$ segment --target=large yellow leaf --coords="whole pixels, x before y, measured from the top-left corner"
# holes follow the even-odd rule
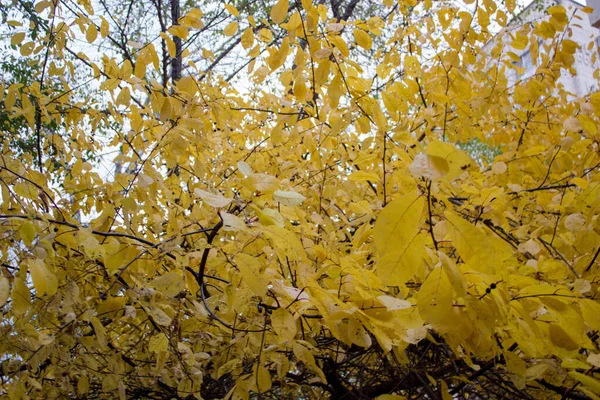
[[[430,273],[417,294],[417,303],[419,312],[424,321],[442,332],[446,331],[456,323],[453,316],[453,290],[450,282],[442,267],[438,266]]]
[[[295,260],[303,257],[304,253],[304,248],[295,233],[276,225],[271,225],[264,228],[263,229],[264,234],[269,238],[281,259],[285,262],[286,257],[291,260]]]
[[[12,304],[12,310],[15,315],[21,315],[25,314],[28,310],[31,304],[30,293],[29,289],[23,280],[19,278],[15,278],[13,285],[11,296]]]
[[[28,262],[29,270],[38,296],[41,296],[45,294],[51,296],[56,293],[58,286],[57,278],[44,262],[43,260],[37,259],[33,259]]]
[[[241,274],[243,282],[258,296],[264,296],[267,290],[267,282],[262,279],[261,280],[264,268],[262,264],[254,257],[240,252],[235,258],[235,263]]]
[[[159,291],[165,296],[169,297],[173,297],[179,294],[185,287],[185,283],[179,271],[171,271],[155,279],[151,282],[149,286]]]
[[[275,332],[278,336],[280,342],[286,342],[292,340],[295,336],[297,331],[296,322],[293,316],[287,309],[281,307],[272,312],[271,318],[272,326]]]
[[[394,248],[403,247],[414,238],[420,228],[421,223],[424,217],[423,213],[425,202],[424,198],[415,193],[401,195],[389,203],[380,214],[375,224],[374,231],[374,238],[376,247],[380,255],[386,254],[389,250]]]
[[[168,339],[165,334],[161,332],[157,334],[150,338],[148,346],[148,350],[155,353],[158,353],[162,351],[167,351],[168,349],[168,343],[169,345]]]
[[[285,19],[288,11],[289,4],[289,0],[280,0],[271,8],[270,16],[274,23],[278,24],[282,23]]]
[[[354,38],[357,44],[361,47],[366,50],[370,50],[372,46],[372,40],[369,34],[363,30],[358,28],[355,28],[353,34],[354,34]]]
[[[446,213],[448,231],[453,245],[457,250],[462,259],[467,263],[470,269],[487,274],[492,274],[496,273],[496,268],[505,260],[511,256],[511,252],[503,243],[499,243],[497,238],[489,236],[486,232],[453,213]]]
[[[426,235],[422,233],[414,236],[404,242],[398,241],[396,246],[390,246],[382,256],[376,261],[376,270],[384,285],[393,286],[404,286],[423,266],[424,261],[423,256],[425,251]]]
[[[210,192],[205,191],[198,188],[194,190],[194,193],[210,206],[217,208],[222,208],[228,205],[232,200],[232,199],[224,197],[222,194],[218,193],[215,194]]]

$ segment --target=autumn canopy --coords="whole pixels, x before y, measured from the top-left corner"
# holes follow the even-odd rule
[[[294,398],[313,399],[600,398],[600,157],[599,148],[600,94],[574,97],[557,80],[584,47],[571,39],[571,27],[587,16],[559,5],[547,8],[542,18],[528,25],[507,25],[518,10],[512,1],[363,1],[192,2],[162,1],[16,0],[11,7],[2,6],[2,29],[13,64],[3,67],[0,85],[0,258],[0,396],[12,399],[41,398],[201,399]],[[509,81],[509,71],[521,74],[516,50],[533,53],[540,63],[532,77]]]

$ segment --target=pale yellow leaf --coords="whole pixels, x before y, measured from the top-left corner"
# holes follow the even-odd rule
[[[228,205],[232,200],[232,199],[224,197],[222,194],[218,193],[214,194],[197,188],[193,192],[207,204],[212,207],[218,208],[222,208]]]
[[[294,191],[286,191],[276,190],[273,194],[273,199],[283,205],[293,207],[301,204],[306,198],[302,195]]]
[[[449,171],[449,166],[446,160],[440,157],[421,153],[416,155],[413,161],[409,167],[409,169],[412,175],[418,178],[422,177],[433,180],[439,180],[445,177],[445,176]]]
[[[253,174],[254,173],[250,165],[247,163],[243,161],[238,161],[237,164],[237,166],[240,172],[246,176],[249,176]]]
[[[243,219],[235,215],[221,211],[220,215],[223,222],[223,231],[236,231],[243,230],[247,227]]]
[[[245,183],[253,189],[259,191],[263,193],[271,193],[279,188],[279,180],[276,178],[270,175],[262,173],[255,173],[250,175],[245,179]]]
[[[393,311],[412,307],[411,306],[411,303],[408,301],[390,296],[385,295],[381,295],[376,298],[390,311]]]

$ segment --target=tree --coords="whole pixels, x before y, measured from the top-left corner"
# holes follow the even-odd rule
[[[592,399],[600,396],[598,335],[600,331],[598,206],[600,201],[598,137],[599,94],[573,100],[556,82],[561,70],[571,68],[578,44],[569,38],[570,26],[580,16],[560,6],[549,7],[547,19],[512,31],[512,46],[540,54],[542,63],[533,77],[509,86],[505,72],[513,67],[511,47],[499,41],[491,52],[483,52],[492,24],[505,25],[514,3],[475,2],[469,11],[450,3],[387,2],[373,12],[361,2],[323,4],[287,2],[208,5],[206,13],[182,2],[179,24],[126,28],[148,15],[137,2],[123,10],[103,3],[44,0],[7,23],[20,29],[11,40],[38,73],[32,84],[7,87],[2,108],[10,120],[21,120],[41,151],[17,157],[11,143],[4,139],[0,161],[2,274],[0,278],[2,394],[12,398],[250,398],[555,398]],[[213,26],[206,15],[221,15],[225,26],[203,37],[227,42],[238,33],[244,16],[250,26],[238,36],[242,49],[202,53],[206,69],[191,61],[201,54],[185,53],[187,39]],[[109,147],[122,150],[115,161],[128,167],[113,177],[97,170],[92,157]],[[219,71],[220,54],[237,55],[243,68]],[[41,35],[29,35],[26,19],[48,21]],[[491,149],[475,160],[454,143]],[[354,11],[379,13],[343,21],[352,5]],[[173,59],[187,67],[165,78]],[[167,7],[158,1],[157,15]]]

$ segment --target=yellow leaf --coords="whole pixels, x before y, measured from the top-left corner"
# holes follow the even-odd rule
[[[58,282],[56,276],[50,270],[43,260],[39,259],[33,259],[28,262],[29,271],[38,296],[48,294],[50,297],[56,293],[58,286]]]
[[[438,330],[442,332],[450,330],[456,322],[453,316],[452,306],[453,304],[453,292],[451,284],[441,265],[432,270],[425,281],[421,286],[417,295],[417,304],[419,312],[424,321],[432,325]]]
[[[267,290],[267,285],[265,281],[261,280],[264,270],[264,266],[254,257],[240,252],[235,258],[236,265],[242,276],[243,281],[257,296],[264,296]]]
[[[263,231],[266,236],[270,239],[275,249],[279,251],[280,255],[283,260],[287,257],[291,259],[296,259],[301,258],[304,253],[304,249],[298,237],[292,232],[282,227],[272,225],[264,228]]]
[[[347,337],[352,343],[365,348],[369,348],[372,343],[371,337],[368,331],[364,327],[362,323],[354,318],[351,318],[348,323],[348,328]]]
[[[361,29],[357,28],[355,28],[353,34],[354,32],[354,38],[357,44],[361,47],[366,50],[370,50],[372,47],[372,39],[370,35],[365,31]]]
[[[171,271],[153,280],[149,285],[151,287],[162,293],[165,297],[173,297],[177,295],[182,292],[185,288],[185,283],[179,271]]]
[[[20,32],[15,34],[11,37],[11,45],[18,45],[23,41],[25,37],[25,33],[24,32]]]
[[[245,183],[253,189],[258,191],[262,193],[272,193],[276,191],[279,187],[279,180],[271,175],[260,173],[255,173],[250,175],[245,179]]]
[[[91,324],[94,330],[95,335],[97,339],[101,350],[106,346],[106,331],[100,320],[96,317],[91,318]]]
[[[431,141],[426,149],[426,153],[428,156],[439,157],[445,160],[448,165],[448,170],[444,177],[445,180],[452,181],[460,175],[473,164],[472,160],[466,153],[459,149],[454,144],[438,141]]]
[[[572,351],[578,349],[579,345],[575,341],[560,325],[553,323],[549,325],[549,333],[550,341],[556,346],[568,350]]]
[[[387,205],[380,214],[375,224],[374,231],[374,241],[379,254],[384,254],[390,250],[406,243],[412,239],[418,233],[423,217],[423,212],[425,204],[425,199],[416,193],[410,193],[396,198]]]
[[[84,395],[88,393],[89,389],[89,379],[87,375],[81,375],[78,380],[77,387],[77,392],[82,395]]]
[[[374,173],[363,171],[356,171],[347,177],[351,181],[366,181],[377,182],[379,179],[378,175]]]
[[[11,295],[12,305],[12,310],[14,314],[18,316],[24,314],[28,311],[31,304],[30,293],[29,289],[23,280],[19,278],[15,278]]]
[[[231,4],[225,4],[225,7],[228,12],[233,16],[235,17],[239,16],[239,12],[235,6]]]
[[[107,20],[103,17],[101,15],[100,35],[101,33],[102,38],[106,38],[109,35],[110,31],[109,25]]]
[[[20,231],[19,231],[21,238],[23,241],[25,245],[30,246],[35,238],[36,236],[36,230],[34,224],[30,221],[26,221],[21,227]]]
[[[10,292],[10,281],[4,276],[0,276],[0,307],[4,306],[6,303],[8,299]]]
[[[237,231],[246,229],[246,224],[243,219],[235,215],[221,211],[220,215],[223,222],[223,231]]]
[[[159,325],[164,326],[169,326],[173,319],[160,308],[155,306],[154,307],[150,307],[147,311],[148,315],[152,317],[155,322]]]
[[[449,166],[446,160],[440,157],[421,153],[416,155],[409,168],[412,175],[418,178],[422,177],[433,180],[439,180],[445,177],[449,170]]]
[[[241,43],[244,49],[248,50],[249,49],[253,46],[254,42],[254,33],[252,29],[253,28],[248,27],[243,33],[241,37]]]
[[[283,205],[291,207],[300,205],[306,198],[302,195],[294,191],[286,191],[276,190],[273,194],[273,199]]]
[[[579,302],[582,314],[584,321],[591,329],[596,330],[600,330],[600,304],[598,301],[589,299],[580,299]]]
[[[189,32],[187,28],[181,25],[172,25],[168,30],[168,32],[172,35],[180,38],[184,40],[186,40],[189,34]]]
[[[487,274],[495,274],[497,266],[512,255],[512,251],[504,245],[504,242],[498,243],[499,239],[489,236],[486,232],[453,213],[447,212],[446,217],[448,222],[447,226],[453,246],[457,249],[458,253],[468,265],[471,269]]]
[[[298,342],[294,342],[293,347],[293,351],[294,355],[298,361],[300,361],[306,365],[309,369],[316,373],[320,377],[323,382],[326,382],[326,379],[322,371],[316,364],[314,357],[310,351],[304,346]]]
[[[306,84],[303,78],[299,76],[294,81],[293,91],[294,95],[299,101],[303,101],[306,99],[308,91],[307,88]]]
[[[148,350],[152,352],[157,353],[168,350],[168,343],[169,345],[168,339],[165,334],[161,332],[151,337],[148,343]]]
[[[598,395],[600,395],[600,381],[590,376],[577,372],[573,371],[569,371],[568,374],[573,378],[581,382],[584,386],[588,388],[593,392]]]
[[[267,368],[261,365],[257,369],[256,374],[257,372],[257,379],[258,393],[262,393],[266,392],[270,390],[272,385],[272,381],[271,376]]]
[[[207,204],[212,207],[218,208],[222,208],[228,205],[233,199],[225,198],[222,194],[218,193],[214,194],[197,188],[193,192]]]
[[[376,264],[376,270],[385,285],[394,286],[404,285],[417,271],[422,266],[425,241],[425,237],[418,234],[424,215],[425,199],[413,193],[398,197],[388,204],[380,214],[375,224],[374,231],[374,241],[378,252],[380,256]]]
[[[272,32],[269,29],[263,28],[259,31],[259,38],[261,41],[269,43],[270,42],[273,40],[273,36]]]
[[[94,23],[91,23],[88,27],[87,31],[86,32],[86,38],[89,43],[91,43],[95,41],[97,37],[98,32],[96,27]]]
[[[52,3],[49,1],[41,1],[35,5],[34,9],[38,14],[43,12],[46,8],[50,7],[53,3]]]
[[[384,252],[376,262],[376,271],[383,284],[389,286],[404,286],[416,274],[420,271],[424,264],[424,257],[425,245],[427,237],[423,232],[405,240],[390,240],[391,247]]]
[[[271,319],[273,328],[276,334],[278,335],[280,343],[286,342],[294,339],[297,331],[296,322],[293,316],[287,309],[281,307],[272,312]]]
[[[402,309],[410,308],[411,304],[409,301],[400,299],[391,296],[383,295],[376,298],[390,311],[394,311]]]
[[[224,34],[225,35],[229,37],[233,36],[237,31],[238,27],[238,23],[234,21],[234,22],[229,23],[225,28],[223,32]]]
[[[273,7],[271,10],[270,15],[271,18],[275,24],[281,24],[285,19],[287,15],[289,4],[289,0],[279,0]]]

